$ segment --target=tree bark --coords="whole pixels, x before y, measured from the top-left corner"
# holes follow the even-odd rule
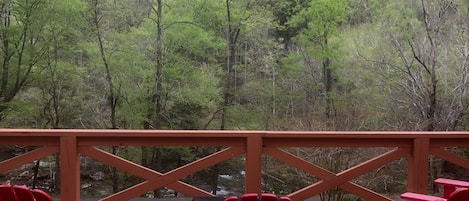
[[[162,4],[161,0],[157,0],[157,8],[156,12],[157,16],[157,38],[156,53],[156,75],[155,108],[156,108],[155,115],[155,129],[161,129],[161,123],[162,119],[161,114],[162,110],[163,76],[163,36],[162,13]]]
[[[93,11],[92,22],[96,32],[96,38],[100,54],[106,73],[106,79],[108,86],[108,103],[110,110],[110,115],[111,129],[117,129],[116,117],[117,103],[117,97],[115,91],[115,89],[111,72],[111,69],[104,44],[103,34],[101,29],[100,20],[100,16],[98,8],[98,0],[93,0]],[[119,191],[118,186],[117,169],[114,167],[110,167],[111,172],[112,188],[114,193]],[[112,145],[111,150],[112,154],[117,155],[118,147]]]

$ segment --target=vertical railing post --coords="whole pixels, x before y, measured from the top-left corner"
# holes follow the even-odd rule
[[[428,179],[428,169],[429,167],[428,162],[428,158],[430,151],[430,139],[426,138],[415,138],[413,141],[413,147],[411,155],[409,156],[408,165],[408,179],[407,190],[410,192],[422,193],[426,194],[428,190],[427,191]]]
[[[64,201],[80,201],[80,160],[78,152],[77,137],[73,135],[74,136],[61,136],[60,141],[60,180],[61,194],[60,198]]]
[[[261,193],[262,171],[262,149],[263,143],[262,136],[258,134],[247,137],[246,151],[245,176],[245,193]]]

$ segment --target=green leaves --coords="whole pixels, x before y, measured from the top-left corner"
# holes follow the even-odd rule
[[[296,15],[292,17],[288,24],[291,26],[298,26],[302,24],[306,24],[306,26],[303,30],[303,33],[309,37],[314,38],[327,38],[337,33],[338,26],[345,20],[345,11],[347,7],[347,1],[343,0],[332,1],[328,0],[315,0],[311,1],[308,7],[302,10]]]
[[[297,15],[294,15],[288,23],[289,26],[298,27],[296,26],[307,25],[301,29],[301,33],[296,38],[296,42],[305,46],[309,53],[318,59],[333,58],[338,57],[337,46],[334,42],[333,39],[338,36],[339,27],[345,19],[347,5],[347,1],[343,0],[334,1],[324,0],[315,0],[310,2],[307,8],[302,9]]]

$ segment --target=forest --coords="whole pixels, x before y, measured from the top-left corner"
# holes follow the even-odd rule
[[[469,126],[469,0],[191,0],[0,0],[0,126],[4,128],[91,129],[247,130],[368,131],[384,130],[401,131],[444,131],[467,130]],[[110,151],[116,154],[135,154],[141,164],[162,168],[157,162],[165,161],[175,165],[213,150],[209,148],[121,148],[111,147]],[[112,188],[115,192],[132,179],[114,172]],[[21,150],[25,147],[0,148],[0,158]],[[355,156],[352,150],[328,151],[342,157]],[[294,182],[294,186],[303,184],[297,181],[285,181],[281,175],[270,175],[283,183]],[[230,170],[238,164],[234,162],[219,170]],[[197,178],[207,178],[208,171]]]

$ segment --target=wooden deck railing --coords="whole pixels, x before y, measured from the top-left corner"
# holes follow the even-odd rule
[[[214,196],[208,192],[179,180],[199,171],[242,154],[245,154],[245,192],[261,192],[262,155],[266,154],[317,177],[322,180],[287,195],[295,201],[305,200],[329,189],[338,187],[367,200],[380,201],[388,201],[392,199],[351,182],[355,178],[375,170],[398,159],[408,158],[408,171],[407,190],[413,192],[426,193],[428,181],[428,156],[432,155],[458,165],[469,170],[469,160],[446,150],[445,147],[469,147],[469,132],[322,132],[252,131],[177,131],[135,130],[42,130],[20,129],[0,129],[0,146],[17,145],[26,145],[39,146],[41,147],[22,155],[0,162],[0,174],[16,168],[24,164],[58,153],[60,154],[61,173],[61,191],[60,198],[64,201],[78,201],[80,197],[80,155],[85,155],[92,158],[144,179],[146,181],[100,200],[107,201],[121,201],[130,199],[161,187],[167,187],[189,196]],[[103,151],[97,146],[218,146],[227,147],[220,151],[188,164],[165,173],[161,173]],[[391,150],[339,173],[331,172],[283,150],[284,147],[387,147]]]

